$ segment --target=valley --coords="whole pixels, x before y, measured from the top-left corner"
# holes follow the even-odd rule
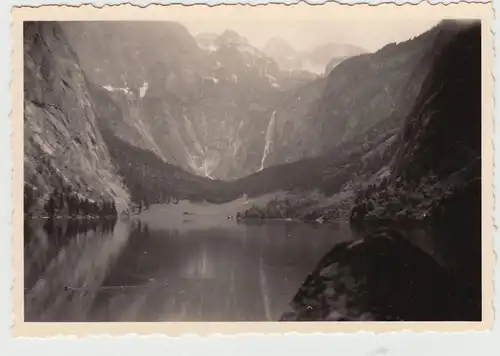
[[[442,317],[475,320],[480,313],[480,210],[481,194],[481,25],[445,19],[427,31],[399,43],[389,43],[373,53],[351,43],[329,43],[307,52],[296,49],[280,38],[271,38],[263,48],[254,47],[244,36],[232,30],[192,35],[186,26],[173,22],[27,22],[24,26],[24,162],[25,194],[24,211],[27,230],[25,258],[30,271],[27,309],[34,320],[145,320],[159,315],[176,320],[250,320],[256,312],[262,320],[277,320],[284,313],[283,300],[294,300],[285,320],[356,320],[360,318],[415,319],[415,314],[391,310],[384,314],[359,314],[344,310],[341,318],[331,310],[340,306],[322,305],[321,271],[332,268],[331,258],[365,269],[364,249],[387,253],[388,269],[397,269],[399,252],[415,263],[410,268],[434,270],[454,292],[453,303],[467,305]],[[151,279],[170,279],[192,298],[185,302],[171,289],[162,313],[146,307],[145,298],[159,298],[160,294],[110,295],[100,291],[117,283],[139,283],[128,274],[130,265]],[[411,245],[362,245],[351,250],[353,240],[369,236],[382,225],[403,231]],[[79,297],[84,310],[59,287],[83,288],[82,283],[93,290]],[[92,219],[108,219],[104,227],[93,226],[73,227],[65,221]],[[218,303],[222,293],[215,285],[232,292],[226,303],[231,312],[225,315]],[[285,277],[286,296],[269,286]],[[136,309],[110,310],[127,302],[142,303]],[[52,276],[48,288],[36,274]],[[432,258],[432,263],[413,250],[416,246]],[[60,250],[48,248],[55,235]],[[366,301],[350,295],[361,309]],[[132,212],[130,219],[118,219],[125,212]],[[185,248],[185,260],[175,257]],[[220,311],[220,315],[210,314],[211,307]],[[55,265],[74,270],[61,272]],[[241,286],[247,276],[251,286]],[[274,258],[282,264],[272,268]],[[169,255],[165,261],[158,249]],[[423,280],[421,289],[431,288]],[[443,297],[443,306],[452,303]]]

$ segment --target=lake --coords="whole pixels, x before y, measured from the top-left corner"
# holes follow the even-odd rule
[[[313,224],[289,221],[239,222],[227,218],[247,208],[249,203],[241,200],[226,204],[216,205],[181,202],[177,205],[155,205],[130,221],[80,222],[33,220],[25,223],[25,321],[95,322],[100,321],[275,321],[279,319],[301,284],[326,252],[337,243],[351,239],[349,228],[333,224]]]

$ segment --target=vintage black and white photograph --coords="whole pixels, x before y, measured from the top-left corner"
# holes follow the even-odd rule
[[[23,309],[25,322],[325,322],[380,321],[384,322],[482,321],[482,23],[480,19],[425,18],[338,18],[295,22],[278,14],[275,20],[249,16],[218,18],[194,15],[199,9],[193,7],[193,16],[149,20],[24,21],[23,26],[23,194]]]

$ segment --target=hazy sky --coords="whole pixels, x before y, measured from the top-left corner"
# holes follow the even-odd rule
[[[284,20],[266,21],[243,19],[244,20],[206,21],[182,21],[192,34],[207,32],[214,32],[219,33],[226,29],[232,29],[249,39],[252,44],[261,48],[270,37],[279,37],[285,39],[296,49],[306,49],[329,42],[349,43],[360,46],[370,51],[375,51],[387,43],[404,41],[424,32],[436,24],[438,20],[416,20],[412,21],[402,20],[385,21],[381,20],[357,20],[313,21],[309,20],[303,21],[288,21]]]
[[[322,6],[311,6],[304,4],[293,6],[274,5],[258,6],[191,6],[165,9],[163,13],[156,15],[161,19],[181,22],[195,35],[201,32],[214,32],[219,33],[227,29],[232,29],[249,39],[252,44],[261,48],[270,37],[280,37],[286,40],[297,49],[306,49],[329,42],[344,42],[360,46],[370,51],[375,51],[389,42],[399,42],[407,40],[424,32],[439,22],[449,10],[445,11],[436,8],[431,11],[424,6],[398,6],[390,5],[368,6],[348,6],[332,3]]]

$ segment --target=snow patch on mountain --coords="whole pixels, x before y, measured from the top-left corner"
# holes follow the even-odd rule
[[[110,92],[121,92],[125,94],[131,94],[130,88],[127,87],[121,88],[114,87],[110,85],[107,85],[103,86],[103,88]]]

